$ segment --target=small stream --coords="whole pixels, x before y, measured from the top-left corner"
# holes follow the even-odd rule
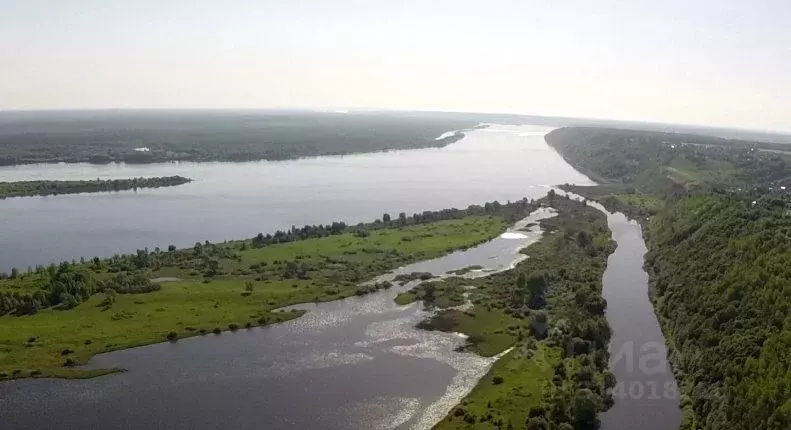
[[[496,359],[453,350],[465,340],[458,334],[418,330],[415,325],[429,314],[417,303],[399,307],[392,299],[421,281],[414,282],[364,296],[323,303],[296,305],[309,312],[301,318],[280,324],[141,347],[99,355],[88,364],[92,367],[123,367],[130,371],[85,381],[42,379],[11,381],[0,385],[0,421],[4,428],[23,429],[76,428],[155,428],[188,429],[240,428],[260,429],[263,422],[268,429],[291,428],[348,429],[430,428],[471,390]],[[452,270],[478,264],[484,268],[464,275],[471,278],[509,269],[526,257],[518,251],[542,236],[536,221],[554,216],[554,210],[541,208],[499,237],[476,247],[403,267],[376,280],[389,280],[401,273],[428,272],[442,277]]]

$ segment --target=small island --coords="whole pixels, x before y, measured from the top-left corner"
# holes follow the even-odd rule
[[[176,186],[191,182],[190,178],[179,176],[138,178],[103,180],[53,181],[46,180],[34,181],[0,182],[0,199],[15,197],[40,196],[116,191],[129,190],[136,190],[142,188],[154,188]]]

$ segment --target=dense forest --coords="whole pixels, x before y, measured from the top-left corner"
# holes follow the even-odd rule
[[[571,190],[599,200],[612,209],[627,208],[644,223],[647,247],[646,268],[650,276],[651,296],[669,345],[671,364],[682,389],[683,429],[760,429],[785,430],[791,427],[791,247],[791,161],[788,156],[737,145],[711,145],[686,138],[682,144],[668,136],[623,130],[565,129],[548,134],[547,141],[573,164],[610,183],[599,187],[566,187]]]
[[[372,113],[332,113],[281,111],[83,111],[79,112],[11,112],[0,114],[0,165],[64,162],[107,163],[111,162],[146,163],[169,161],[224,161],[279,160],[321,155],[357,153],[443,146],[463,138],[462,131],[437,139],[446,132],[474,127],[476,122],[469,119]]]
[[[556,129],[546,135],[545,139],[553,147],[570,163],[599,182],[615,181],[645,185],[648,179],[661,181],[656,186],[661,189],[666,179],[688,182],[688,178],[678,176],[674,169],[693,171],[701,176],[692,179],[720,183],[736,169],[740,169],[741,179],[751,182],[771,179],[765,176],[771,171],[782,173],[782,168],[777,169],[779,163],[791,155],[791,145],[739,140],[689,134],[631,130],[578,127]]]
[[[12,197],[55,195],[130,190],[135,190],[143,188],[154,188],[175,186],[191,182],[190,178],[178,176],[171,176],[167,177],[159,177],[106,180],[51,181],[44,180],[32,181],[0,182],[0,199]]]

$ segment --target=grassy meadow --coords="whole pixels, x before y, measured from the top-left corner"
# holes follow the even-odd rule
[[[379,228],[364,236],[352,232],[255,248],[249,240],[200,246],[204,248],[212,247],[213,277],[205,276],[206,258],[167,260],[167,252],[150,256],[162,259],[144,272],[148,278],[179,278],[175,281],[161,282],[159,290],[138,294],[113,294],[98,292],[71,309],[46,308],[29,315],[0,315],[0,378],[37,376],[82,377],[95,376],[103,371],[87,371],[71,366],[87,362],[94,354],[185,337],[278,322],[297,317],[302,313],[272,311],[283,306],[305,302],[334,300],[356,294],[363,294],[385,286],[359,287],[360,283],[400,266],[420,260],[437,257],[454,250],[475,245],[498,235],[507,227],[506,219],[494,216],[470,216],[462,218],[398,227]],[[41,287],[45,273],[35,272],[0,281],[0,291],[32,291]],[[86,262],[81,265],[92,269],[98,278],[110,277],[102,263]],[[192,250],[179,250],[171,253],[191,254]]]

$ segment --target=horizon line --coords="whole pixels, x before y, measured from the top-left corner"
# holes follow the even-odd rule
[[[423,108],[389,108],[367,107],[350,107],[338,106],[336,107],[193,107],[106,107],[84,108],[0,108],[0,115],[10,113],[45,113],[110,112],[136,111],[183,112],[195,111],[212,112],[254,112],[279,111],[350,114],[372,112],[415,113],[434,113],[476,115],[504,115],[531,118],[538,118],[547,120],[608,122],[615,123],[627,123],[636,125],[690,127],[718,130],[751,132],[771,134],[787,137],[791,137],[791,130],[753,128],[745,126],[719,125],[711,125],[644,119],[624,119],[593,117],[550,115],[544,115],[527,113],[496,111],[465,111]]]

